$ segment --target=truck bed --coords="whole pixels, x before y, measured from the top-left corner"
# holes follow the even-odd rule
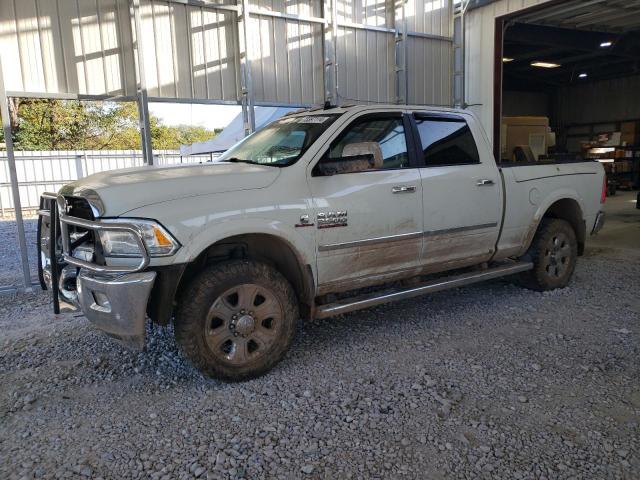
[[[557,208],[571,209],[577,206],[581,214],[578,222],[585,223],[580,227],[586,234],[590,233],[600,209],[601,194],[604,177],[604,170],[598,162],[590,161],[562,161],[558,162],[547,161],[532,163],[504,163],[499,166],[503,184],[503,195],[504,209],[502,228],[497,250],[496,259],[525,254],[542,217],[558,201]]]

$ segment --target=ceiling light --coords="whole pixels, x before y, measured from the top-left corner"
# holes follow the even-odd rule
[[[607,48],[612,46],[612,42],[610,41],[605,41],[607,42],[602,42],[600,45],[601,48]]]
[[[588,74],[586,73],[581,73],[577,76],[579,76],[579,78],[587,78],[588,76]]]
[[[551,69],[552,68],[557,68],[561,66],[560,64],[552,63],[548,62],[536,61],[529,64],[534,67],[547,68]]]
[[[513,61],[515,59],[507,57],[503,57],[502,61],[505,63],[508,63]]]

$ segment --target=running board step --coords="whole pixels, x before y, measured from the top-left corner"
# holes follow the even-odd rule
[[[334,303],[318,306],[315,313],[315,318],[325,318],[394,301],[412,298],[426,294],[464,286],[530,270],[534,267],[532,262],[517,262],[450,277],[441,278],[410,288],[381,292],[344,299]]]

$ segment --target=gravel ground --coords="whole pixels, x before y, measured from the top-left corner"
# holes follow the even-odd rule
[[[0,217],[0,287],[7,286],[23,286],[23,278],[20,253],[18,248],[18,244],[17,228],[15,220]],[[30,264],[32,273],[32,277],[37,278],[36,248],[37,218],[31,215],[25,218],[24,223]]]
[[[48,300],[44,292],[0,299],[0,478],[253,478],[608,479],[640,479],[640,336],[639,257],[592,250],[579,263],[573,283],[566,289],[544,294],[523,290],[501,280],[306,324],[288,357],[266,377],[240,384],[224,384],[202,378],[178,353],[170,328],[150,328],[148,349],[135,355],[93,330],[83,317],[50,314]]]

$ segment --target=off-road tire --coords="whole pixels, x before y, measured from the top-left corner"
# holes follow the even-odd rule
[[[195,367],[210,377],[225,381],[242,381],[260,376],[270,370],[283,358],[295,335],[299,318],[298,303],[293,289],[290,284],[276,269],[262,262],[247,260],[233,260],[208,267],[195,277],[186,288],[181,298],[175,319],[175,337],[184,354]],[[271,340],[271,344],[255,359],[248,359],[245,364],[233,365],[220,358],[221,353],[211,346],[211,341],[206,334],[212,311],[225,293],[234,288],[245,288],[244,285],[253,285],[272,295],[271,299],[279,306],[278,329]],[[230,331],[237,335],[231,328],[240,328],[229,326]],[[236,341],[232,338],[226,341]],[[228,302],[223,304],[227,308]]]
[[[522,260],[533,262],[535,268],[519,275],[516,283],[526,288],[538,291],[546,291],[564,287],[569,283],[576,266],[578,254],[578,246],[575,231],[567,221],[561,219],[545,218],[540,224],[529,249]],[[559,244],[554,246],[554,240]]]

